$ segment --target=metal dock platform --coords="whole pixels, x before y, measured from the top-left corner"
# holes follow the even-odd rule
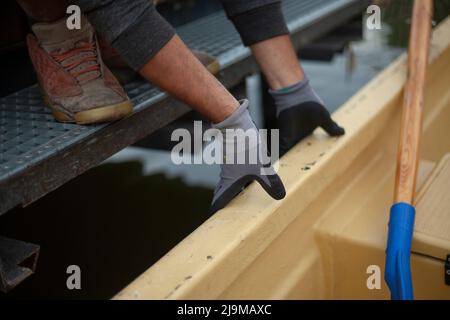
[[[135,105],[134,112],[130,117],[114,123],[94,126],[84,126],[56,123],[49,110],[44,107],[37,85],[31,87],[0,99],[0,215],[17,206],[24,206],[33,202],[106,159],[117,152],[156,131],[188,112],[189,108],[156,88],[144,82],[136,81],[126,86],[126,90]],[[239,36],[223,13],[218,12],[180,27],[176,30],[183,40],[192,48],[202,50],[217,57],[221,65],[221,71],[218,77],[226,87],[230,88],[238,84],[247,76],[259,70],[250,55],[250,51],[242,45]],[[303,45],[325,34],[329,31],[361,13],[369,2],[361,0],[285,0],[283,5],[285,14],[294,44],[297,50]]]

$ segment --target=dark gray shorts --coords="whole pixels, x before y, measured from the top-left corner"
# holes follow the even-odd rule
[[[174,30],[165,19],[161,17],[150,0],[75,0],[96,30],[106,37],[107,41],[118,51],[129,65],[136,70],[142,68],[175,34]],[[261,41],[280,35],[287,34],[288,30],[281,9],[281,0],[221,0],[228,17],[233,23],[240,34],[244,44],[248,46]]]

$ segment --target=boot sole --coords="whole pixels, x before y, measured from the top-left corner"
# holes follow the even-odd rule
[[[219,62],[216,60],[211,63],[207,65],[206,66],[207,69],[211,74],[216,75],[219,73],[221,68]]]
[[[124,101],[124,102],[117,104],[93,109],[80,112],[74,114],[73,118],[69,116],[63,112],[56,110],[52,107],[52,113],[54,117],[58,122],[69,123],[76,123],[82,125],[117,121],[131,114],[133,110],[133,104],[129,101]]]
[[[121,103],[103,107],[93,109],[84,111],[77,113],[72,117],[61,111],[59,111],[51,104],[49,99],[47,95],[41,90],[44,104],[52,110],[52,114],[55,119],[59,122],[64,123],[74,123],[82,125],[85,124],[94,124],[98,123],[111,122],[122,119],[132,113],[133,109],[133,104],[128,100]]]

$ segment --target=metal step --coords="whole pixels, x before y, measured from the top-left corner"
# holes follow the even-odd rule
[[[24,280],[35,272],[37,262],[40,250],[40,247],[37,245],[4,237],[0,237],[0,291],[7,293],[14,288]]]
[[[143,138],[186,113],[189,108],[147,83],[136,81],[126,86],[126,90],[135,105],[134,113],[128,118],[109,124],[90,126],[57,123],[43,104],[38,87],[36,85],[0,99],[0,215],[17,206],[24,206],[36,200],[101,162],[113,154]],[[177,28],[178,35],[192,48],[205,51],[218,58],[222,68],[218,78],[228,87],[232,87],[240,82],[248,75],[258,70],[247,48],[242,46],[239,36],[221,11]],[[361,13],[369,1],[353,0],[285,0],[283,3],[285,16],[292,34],[293,43],[297,49]]]

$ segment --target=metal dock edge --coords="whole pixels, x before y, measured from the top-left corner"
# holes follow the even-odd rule
[[[44,108],[38,87],[36,85],[0,99],[0,215],[17,206],[24,206],[33,202],[106,159],[117,152],[161,128],[189,111],[188,107],[147,83],[137,81],[125,86],[126,90],[135,105],[134,113],[130,117],[114,123],[94,126],[82,126],[55,122],[49,111]],[[238,84],[248,75],[258,71],[256,64],[251,57],[248,49],[242,46],[239,36],[223,13],[216,13],[177,28],[177,32],[190,47],[205,51],[217,57],[222,65],[222,69],[218,77],[226,87],[230,88]],[[285,0],[283,5],[286,18],[297,50],[303,45],[321,36],[360,13],[369,3],[364,0]]]

